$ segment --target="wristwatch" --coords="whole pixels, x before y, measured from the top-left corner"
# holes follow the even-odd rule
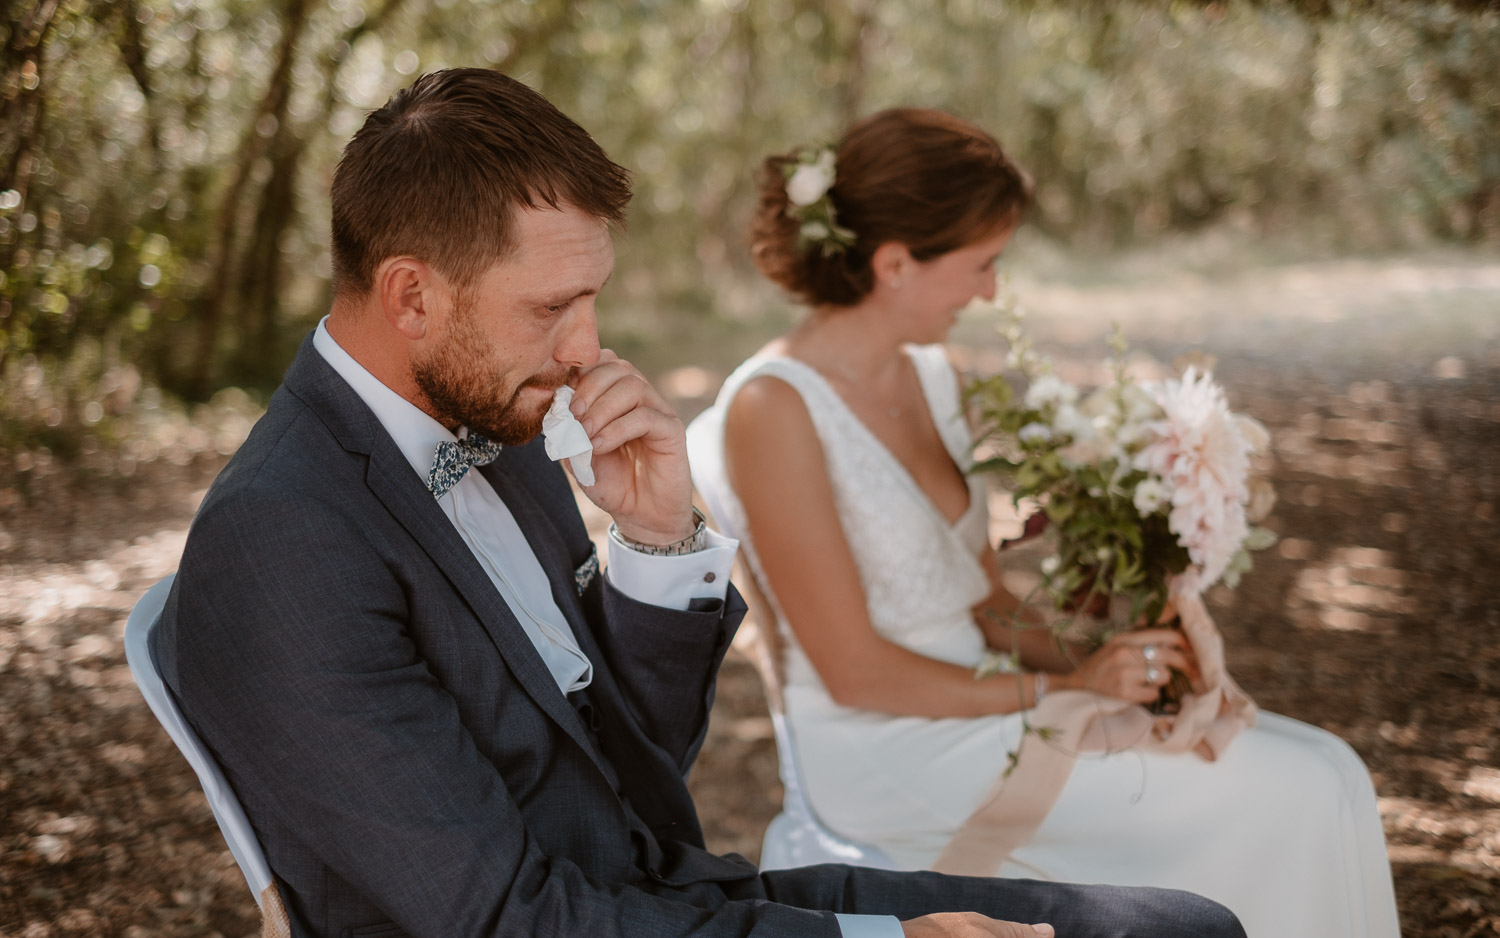
[[[649,555],[658,556],[674,556],[690,554],[701,550],[707,545],[707,535],[706,518],[695,505],[691,510],[696,524],[694,532],[684,538],[665,545],[650,545],[631,540],[620,533],[616,524],[610,524],[609,537],[614,541],[629,549]]]

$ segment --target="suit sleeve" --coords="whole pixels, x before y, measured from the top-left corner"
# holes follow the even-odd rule
[[[656,744],[668,753],[684,776],[698,754],[706,734],[719,666],[748,607],[731,585],[724,601],[696,601],[689,610],[672,610],[640,602],[623,593],[604,576],[602,600],[604,608],[600,638],[601,649],[618,681],[634,718]]]
[[[711,911],[626,885],[596,882],[569,860],[543,855],[497,768],[477,750],[454,700],[437,681],[406,633],[409,596],[400,576],[363,537],[355,521],[312,499],[260,496],[218,502],[201,513],[181,569],[174,613],[158,649],[164,673],[194,726],[215,753],[252,817],[272,817],[412,936],[590,935],[605,938],[688,935],[719,936],[839,935],[835,916],[763,901],[730,901]],[[733,626],[712,628],[707,655],[717,662]],[[675,724],[668,735],[693,735]],[[698,701],[694,719],[707,715]],[[692,694],[707,694],[701,680]]]

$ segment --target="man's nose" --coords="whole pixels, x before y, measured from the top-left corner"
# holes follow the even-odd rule
[[[588,368],[597,363],[600,353],[597,325],[597,314],[593,301],[589,300],[576,304],[574,314],[567,326],[567,330],[554,355],[556,361],[573,367]]]

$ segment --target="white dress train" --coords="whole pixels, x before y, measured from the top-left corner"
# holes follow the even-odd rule
[[[1333,733],[1262,711],[1255,726],[1239,734],[1219,760],[1131,751],[1080,756],[1058,800],[1030,842],[1013,853],[999,875],[1078,882],[1181,888],[1215,899],[1238,914],[1251,938],[1396,938],[1399,928],[1383,833],[1370,776],[1356,753]],[[756,376],[773,376],[795,389],[806,404],[823,448],[838,512],[858,566],[872,622],[884,637],[927,656],[972,668],[984,652],[984,640],[970,610],[990,589],[978,557],[988,529],[984,484],[970,475],[970,507],[951,526],[907,472],[814,369],[790,357],[756,356],[728,378],[715,406],[723,413],[739,387]],[[839,706],[833,701],[776,609],[784,647],[784,701],[811,806],[826,825],[849,838],[875,845],[914,869],[930,866],[954,832],[988,794],[1021,738],[1021,715],[935,719],[896,716]],[[941,346],[908,347],[935,424],[956,464],[968,466],[970,438],[958,399],[956,378]],[[727,524],[745,533],[743,509],[730,493]],[[750,539],[741,538],[746,556],[762,585],[766,584]]]

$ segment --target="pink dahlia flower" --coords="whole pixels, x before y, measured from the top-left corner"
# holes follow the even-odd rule
[[[1163,411],[1164,417],[1149,426],[1155,438],[1136,455],[1134,466],[1162,479],[1170,491],[1169,527],[1189,553],[1193,565],[1184,575],[1182,586],[1195,594],[1204,591],[1221,577],[1249,533],[1245,508],[1249,499],[1248,482],[1252,444],[1227,406],[1222,389],[1213,382],[1211,375],[1190,367],[1181,378],[1147,385],[1147,391]]]

